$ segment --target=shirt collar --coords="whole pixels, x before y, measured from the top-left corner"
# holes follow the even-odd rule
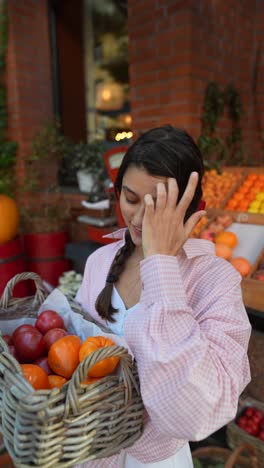
[[[188,259],[194,258],[198,256],[207,255],[215,255],[215,250],[214,243],[210,241],[202,239],[190,238],[185,242],[182,248],[184,252]],[[115,231],[109,234],[103,236],[103,238],[109,238],[119,240],[123,239],[125,242],[125,235],[127,228],[123,228]]]

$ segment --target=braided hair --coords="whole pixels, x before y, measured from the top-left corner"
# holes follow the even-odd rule
[[[96,302],[95,306],[97,311],[102,318],[110,322],[115,322],[115,320],[112,315],[118,311],[112,306],[111,302],[113,287],[114,283],[118,280],[119,276],[123,271],[125,267],[125,263],[128,258],[134,250],[135,246],[131,238],[129,231],[127,229],[125,236],[125,244],[120,248],[115,257],[110,268],[106,281],[106,285],[98,296]]]
[[[128,168],[132,166],[143,169],[149,174],[153,176],[160,176],[176,178],[179,190],[178,201],[181,199],[187,185],[191,172],[196,171],[199,176],[198,182],[194,196],[186,212],[185,221],[198,209],[199,203],[202,197],[202,178],[204,171],[202,156],[198,147],[189,134],[184,130],[172,127],[171,125],[164,125],[164,126],[152,129],[142,134],[128,149],[123,159],[118,172],[115,183],[115,193],[118,201],[122,190],[123,178]],[[125,244],[118,252],[110,268],[106,281],[106,285],[98,297],[95,306],[100,316],[110,322],[115,322],[113,315],[116,311],[111,304],[113,285],[118,279],[120,274],[124,271],[125,267],[126,261],[131,255],[135,247],[128,230],[125,237]]]

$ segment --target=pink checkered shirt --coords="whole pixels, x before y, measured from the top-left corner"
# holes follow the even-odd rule
[[[240,283],[242,278],[227,261],[215,256],[214,245],[207,240],[188,239],[177,256],[153,255],[141,261],[141,270],[142,290],[139,305],[126,319],[124,335],[137,361],[142,396],[147,414],[143,435],[127,452],[143,463],[150,463],[165,459],[173,455],[188,441],[195,441],[203,439],[223,426],[235,417],[239,396],[250,380],[250,373],[247,351],[251,328],[242,300]],[[118,250],[124,243],[124,230],[119,230],[112,235],[121,240],[98,249],[88,258],[82,285],[76,298],[82,305],[99,323],[106,324],[98,315],[95,309],[96,298],[105,285],[105,280],[111,264]],[[105,459],[85,463],[79,466],[90,468],[117,468],[124,453]]]

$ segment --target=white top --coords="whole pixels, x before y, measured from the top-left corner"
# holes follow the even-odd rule
[[[120,461],[118,468],[193,468],[192,458],[190,449],[189,444],[186,444],[175,454],[173,456],[161,461],[153,463],[144,464],[136,459],[130,455],[123,452],[123,456]],[[119,311],[115,313],[114,317],[116,321],[113,323],[108,323],[108,327],[111,328],[112,332],[123,337],[124,333],[124,327],[125,321],[127,316],[134,311],[139,306],[136,304],[132,307],[127,310],[123,301],[116,288],[114,286],[112,296],[112,306]]]

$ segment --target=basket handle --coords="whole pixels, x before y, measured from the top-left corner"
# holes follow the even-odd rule
[[[249,452],[250,456],[251,467],[254,468],[258,468],[259,466],[255,448],[252,444],[244,443],[236,448],[231,455],[227,461],[225,465],[225,468],[234,468],[235,464],[239,462],[239,458],[242,452],[247,451]]]
[[[70,411],[74,414],[78,413],[80,409],[79,395],[83,393],[83,387],[81,383],[86,377],[90,368],[94,366],[96,363],[104,359],[112,357],[120,357],[121,369],[121,373],[124,380],[125,394],[125,404],[132,398],[133,383],[139,395],[139,388],[131,369],[132,367],[132,357],[126,348],[121,346],[108,346],[106,347],[100,348],[89,355],[80,363],[69,382],[65,408],[65,416],[67,416]]]
[[[36,273],[30,272],[21,273],[16,275],[9,280],[6,286],[0,299],[0,308],[7,309],[10,301],[13,296],[13,292],[15,285],[21,281],[28,280],[33,280],[35,284],[36,288],[36,292],[34,297],[33,306],[37,306],[41,304],[44,300],[46,296],[46,291],[41,278]]]

